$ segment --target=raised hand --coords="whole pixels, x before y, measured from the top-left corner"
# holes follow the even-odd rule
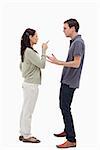
[[[57,58],[52,54],[52,56],[47,56],[48,60],[47,61],[52,63],[57,64],[58,62]]]

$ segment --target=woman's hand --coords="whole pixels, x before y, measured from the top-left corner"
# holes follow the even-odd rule
[[[42,44],[42,48],[43,50],[47,50],[48,46],[47,43],[48,45],[48,40],[47,42]]]

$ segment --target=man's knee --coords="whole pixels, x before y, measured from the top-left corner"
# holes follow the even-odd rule
[[[62,112],[69,112],[71,108],[70,107],[68,104],[65,104],[60,102],[60,108]]]

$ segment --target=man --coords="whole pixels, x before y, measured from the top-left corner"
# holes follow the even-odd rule
[[[64,22],[64,32],[66,37],[71,37],[69,49],[68,56],[66,61],[62,61],[58,60],[52,53],[52,56],[48,56],[48,61],[54,64],[60,65],[64,66],[61,79],[61,85],[59,98],[60,100],[60,107],[63,117],[64,124],[65,126],[64,131],[59,134],[54,134],[55,136],[60,137],[66,137],[67,141],[60,145],[57,145],[57,148],[63,148],[76,147],[76,137],[75,133],[73,120],[71,112],[71,105],[75,89],[80,87],[79,86],[80,78],[83,65],[85,49],[84,41],[82,40],[81,35],[78,34],[79,26],[79,24],[76,19],[69,19]]]

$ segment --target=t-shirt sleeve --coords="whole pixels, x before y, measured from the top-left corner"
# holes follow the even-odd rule
[[[75,42],[75,43],[74,47],[75,45],[73,56],[81,56],[82,58],[83,54],[83,50],[82,46],[83,48],[82,42],[79,41]]]

